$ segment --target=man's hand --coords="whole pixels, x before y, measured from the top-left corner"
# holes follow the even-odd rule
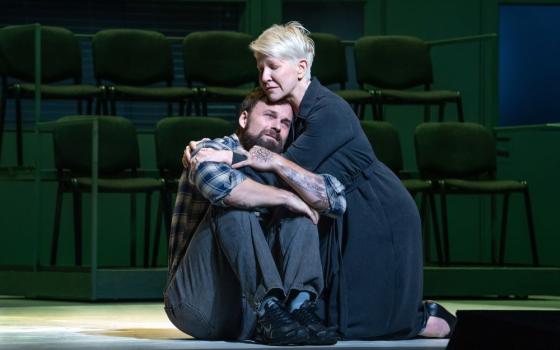
[[[190,165],[192,156],[192,152],[196,149],[197,145],[201,142],[211,140],[208,138],[204,138],[198,141],[190,141],[189,143],[186,147],[183,154],[182,159],[182,163],[184,167],[184,168],[188,169]]]
[[[273,171],[275,166],[275,162],[277,161],[277,157],[281,157],[281,156],[263,147],[259,146],[253,146],[249,152],[242,150],[239,151],[248,158],[245,160],[237,163],[233,165],[233,168],[238,168],[246,166],[249,166],[254,169],[260,171]]]
[[[310,218],[313,223],[317,224],[319,219],[319,215],[317,211],[308,206],[300,197],[295,194],[291,192],[286,191],[288,194],[287,199],[284,205],[291,211],[295,213],[299,213],[305,215]]]
[[[233,156],[233,152],[229,150],[217,150],[209,148],[202,148],[198,150],[195,156],[191,157],[190,164],[192,170],[197,171],[198,165],[202,163],[207,161],[219,163],[225,163],[231,166]]]

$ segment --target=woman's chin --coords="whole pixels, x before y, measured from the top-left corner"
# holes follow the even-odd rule
[[[281,91],[274,91],[277,89],[275,89],[271,91],[270,90],[266,92],[268,98],[270,102],[277,102],[284,98],[284,96],[279,92]]]

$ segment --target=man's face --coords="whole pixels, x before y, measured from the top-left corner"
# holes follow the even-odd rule
[[[248,150],[255,145],[258,145],[266,148],[273,152],[278,153],[282,152],[284,146],[289,133],[293,116],[293,112],[291,107],[288,103],[276,104],[268,104],[260,100],[254,107],[250,114],[243,112],[238,120],[242,130],[239,136],[243,147]]]

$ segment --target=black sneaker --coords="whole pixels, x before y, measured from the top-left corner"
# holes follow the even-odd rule
[[[307,342],[309,333],[306,327],[294,320],[290,314],[276,299],[266,301],[264,308],[264,316],[258,317],[257,321],[255,341],[265,344],[272,345],[295,345]]]
[[[306,344],[311,345],[332,345],[337,343],[337,336],[336,327],[326,327],[315,312],[315,305],[309,301],[305,301],[301,307],[292,311],[292,317],[302,325],[306,326],[309,332],[309,337]]]

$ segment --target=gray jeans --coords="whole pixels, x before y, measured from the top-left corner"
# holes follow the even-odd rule
[[[307,291],[316,299],[323,289],[323,275],[319,249],[319,240],[317,228],[307,217],[298,216],[281,209],[277,210],[269,220],[260,220],[254,212],[216,207],[211,207],[193,237],[175,275],[167,286],[164,297],[166,313],[173,324],[182,331],[198,339],[230,339],[243,340],[252,338],[256,321],[256,311],[264,296],[272,294],[288,298],[300,291]]]

